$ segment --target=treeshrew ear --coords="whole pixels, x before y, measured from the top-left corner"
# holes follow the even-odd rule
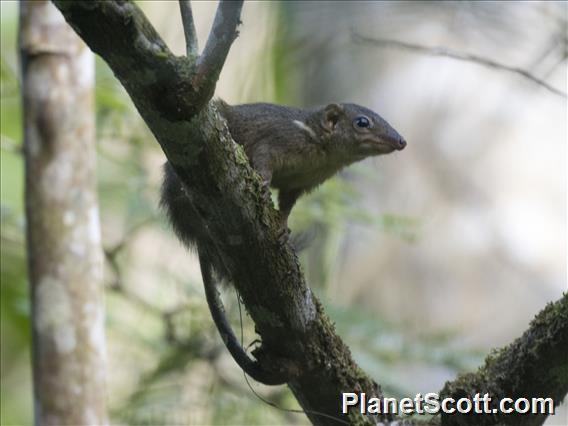
[[[343,107],[340,105],[335,103],[331,103],[326,106],[324,110],[324,116],[322,120],[322,124],[325,130],[332,133],[335,129],[336,125],[340,118],[344,113]]]

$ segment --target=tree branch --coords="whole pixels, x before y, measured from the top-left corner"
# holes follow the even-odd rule
[[[95,2],[72,2],[57,0],[56,5],[89,46],[104,58],[124,86],[181,180],[196,217],[195,229],[200,230],[199,245],[208,248],[207,255],[223,260],[231,280],[240,294],[262,340],[262,347],[253,354],[262,365],[279,365],[283,360],[296,370],[288,384],[314,425],[340,424],[347,421],[353,424],[373,424],[377,421],[390,422],[393,416],[365,417],[355,409],[347,416],[341,414],[341,392],[365,392],[368,398],[382,396],[381,388],[354,363],[349,350],[336,334],[320,303],[307,287],[297,258],[289,246],[279,243],[280,225],[278,214],[263,196],[263,180],[251,167],[241,147],[234,143],[215,102],[209,102],[217,79],[235,35],[242,3],[221,2],[206,48],[197,65],[185,57],[177,58],[172,54],[135,4],[115,1]],[[558,348],[566,347],[566,329],[565,298],[560,304],[556,304],[534,322],[522,344],[501,352],[510,356],[537,343],[538,353],[555,368]],[[517,360],[497,357],[498,363],[488,362],[484,371],[509,376],[512,384],[534,379],[540,360],[527,353]],[[564,392],[566,380],[562,378],[559,386],[546,387],[545,377],[533,391],[557,389],[556,396]],[[542,340],[530,341],[538,328]],[[447,393],[454,394],[460,391],[448,384]],[[559,343],[545,337],[548,330]],[[522,372],[529,371],[528,379],[519,378]],[[453,417],[441,418],[450,425]],[[504,393],[518,388],[503,388]]]
[[[238,35],[237,27],[241,23],[240,18],[243,0],[221,0],[218,6],[215,18],[206,44],[202,54],[197,61],[197,68],[193,83],[198,87],[202,87],[206,93],[213,88],[218,78],[232,44]]]
[[[198,41],[195,28],[191,5],[190,0],[179,0],[179,4],[182,21],[183,26],[186,45],[186,53],[187,57],[192,59],[196,59],[198,55]]]
[[[209,256],[222,259],[226,263],[229,276],[240,294],[262,340],[262,347],[253,354],[262,365],[280,365],[283,361],[296,369],[288,384],[312,422],[317,425],[333,424],[329,417],[338,419],[338,424],[347,421],[373,425],[375,421],[354,411],[347,417],[341,414],[341,392],[357,390],[376,397],[382,397],[380,387],[355,364],[347,347],[335,333],[333,325],[323,311],[321,305],[306,285],[297,257],[289,245],[280,244],[280,216],[264,196],[262,178],[252,169],[241,147],[234,143],[215,102],[208,102],[236,32],[242,2],[221,1],[204,53],[196,66],[186,57],[177,58],[172,54],[135,4],[115,1],[95,2],[72,2],[56,0],[55,4],[86,43],[104,59],[124,86],[182,182],[190,203],[197,212],[195,228],[200,230],[199,245],[207,247]]]
[[[552,398],[555,406],[560,404],[568,392],[568,292],[559,300],[550,304],[535,317],[523,335],[508,346],[487,357],[485,364],[475,373],[466,374],[451,382],[447,382],[440,394],[441,398],[450,397],[457,399],[465,397],[473,400],[473,396],[478,392],[481,396],[488,392],[492,400],[491,408],[498,408],[497,401],[503,398]],[[442,425],[488,425],[509,424],[540,425],[546,420],[547,415],[497,414],[487,415],[442,415]]]
[[[491,68],[512,73],[522,77],[544,88],[550,92],[566,99],[568,95],[564,92],[554,87],[525,70],[521,68],[505,65],[488,58],[473,54],[455,51],[442,47],[430,47],[418,44],[389,39],[366,37],[352,31],[352,39],[357,43],[372,45],[378,47],[402,49],[421,53],[432,56],[439,56],[474,63]]]

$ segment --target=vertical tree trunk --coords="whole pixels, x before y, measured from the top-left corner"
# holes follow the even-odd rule
[[[93,101],[94,69],[94,56],[67,24],[58,10],[48,1],[21,2],[20,31],[24,116],[26,179],[26,205],[28,260],[32,300],[34,393],[36,425],[99,425],[107,423],[105,404],[105,344],[102,284],[102,255],[96,187]]]

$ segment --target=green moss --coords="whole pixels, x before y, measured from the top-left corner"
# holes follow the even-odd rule
[[[549,369],[547,376],[548,377],[547,381],[556,382],[558,386],[563,387],[568,387],[568,362],[562,365]]]

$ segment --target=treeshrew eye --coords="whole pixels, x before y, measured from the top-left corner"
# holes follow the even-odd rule
[[[355,126],[361,128],[369,128],[371,125],[370,121],[367,117],[363,116],[358,116],[354,121]]]

